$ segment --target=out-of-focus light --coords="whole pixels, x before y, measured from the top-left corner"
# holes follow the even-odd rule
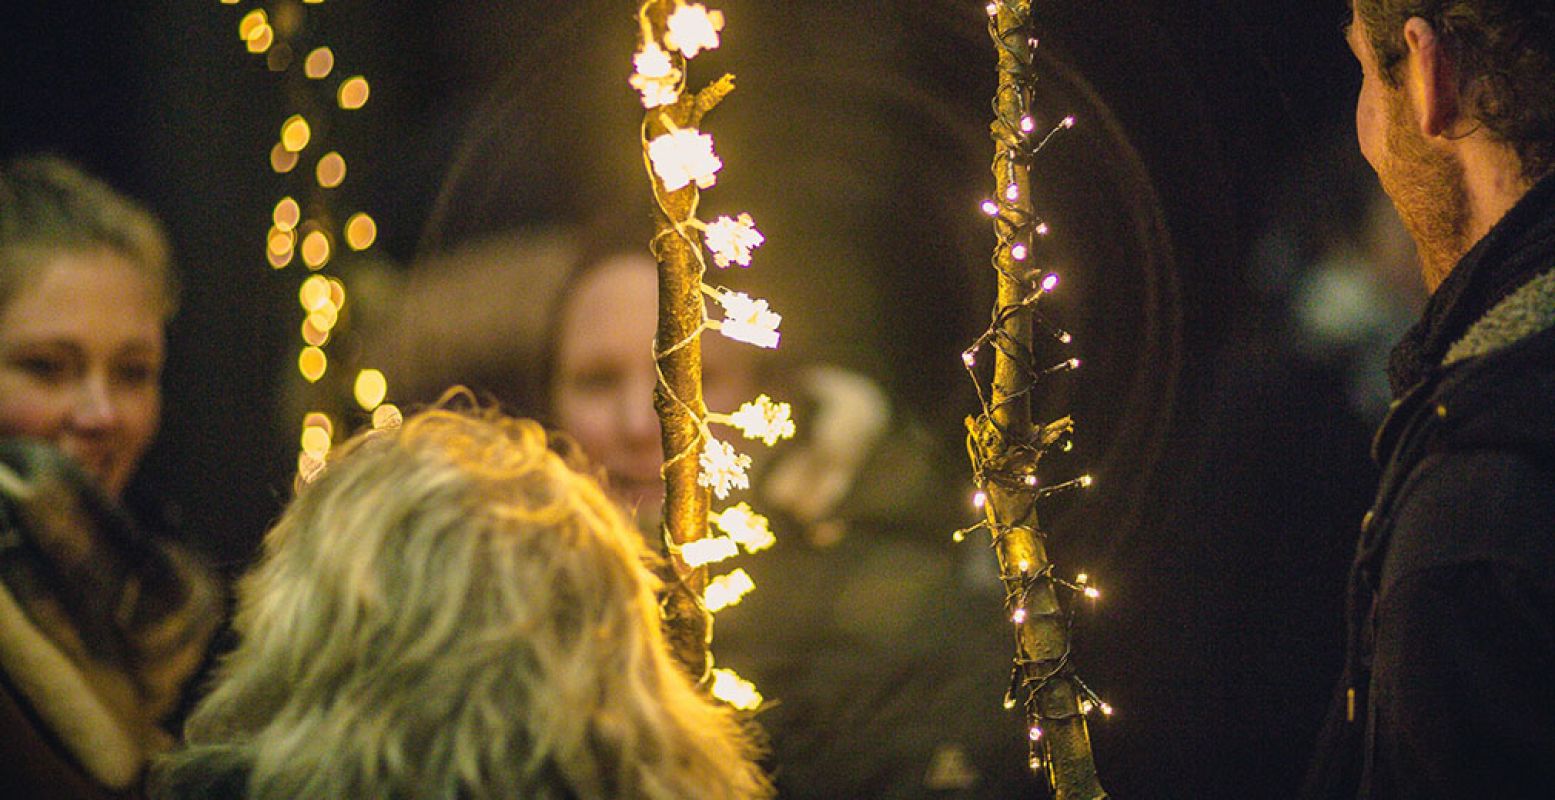
[[[359,406],[367,411],[371,411],[378,407],[384,401],[387,391],[387,382],[383,373],[376,369],[363,369],[358,373],[354,387],[354,396]]]
[[[1055,274],[1049,274],[1043,278],[1041,285],[1042,292],[1052,292],[1057,286],[1059,282],[1059,277]]]
[[[314,275],[304,281],[299,290],[299,302],[306,311],[313,312],[327,305],[331,305],[330,288],[328,280],[324,276]]]
[[[307,345],[321,348],[327,344],[330,336],[330,331],[321,329],[315,324],[311,313],[303,322],[301,328],[301,337]]]
[[[327,77],[334,67],[335,59],[332,50],[326,45],[315,49],[309,53],[304,62],[304,73],[308,78],[317,80]]]
[[[983,200],[980,206],[983,213],[991,217],[997,217],[1000,211],[998,204],[992,200]]]
[[[293,231],[280,229],[279,227],[272,227],[267,238],[267,249],[274,256],[285,256],[289,257],[295,245],[295,235]]]
[[[262,9],[254,9],[241,18],[238,29],[238,34],[241,41],[248,42],[257,29],[268,26],[268,13]]]
[[[305,118],[298,114],[288,118],[281,127],[280,142],[284,149],[292,153],[298,153],[306,147],[311,139],[311,129]]]
[[[282,231],[290,231],[296,227],[300,221],[300,206],[296,200],[288,196],[281,199],[276,205],[273,211],[272,218],[276,228]]]
[[[323,412],[314,411],[305,415],[303,423],[305,427],[310,426],[320,427],[326,431],[330,436],[334,436],[334,424],[329,415]]]
[[[327,304],[307,315],[307,321],[315,328],[326,333],[332,331],[338,322],[338,310],[332,305]]]
[[[980,510],[984,508],[987,502],[987,494],[982,491],[978,491],[973,494],[972,503],[975,508]]]
[[[295,168],[299,160],[298,154],[286,149],[283,143],[278,142],[271,150],[270,158],[272,169],[277,173],[283,174],[288,173]]]
[[[377,407],[372,414],[372,424],[375,429],[382,429],[401,426],[403,419],[403,415],[399,408],[392,404],[385,403]]]
[[[365,77],[358,75],[349,78],[342,82],[337,93],[337,102],[342,109],[353,110],[362,108],[368,100],[370,95],[370,87]]]
[[[305,426],[302,432],[301,439],[301,447],[304,452],[319,457],[326,455],[330,450],[332,443],[330,432],[319,426]]]
[[[303,238],[300,249],[301,255],[304,262],[310,269],[318,269],[325,265],[329,260],[331,252],[331,246],[328,236],[321,231],[316,230],[310,232]]]
[[[299,355],[298,362],[299,371],[308,382],[316,382],[323,377],[327,369],[327,358],[323,350],[315,346],[308,346],[303,349]]]
[[[377,236],[377,225],[371,216],[364,212],[358,212],[349,218],[344,228],[344,234],[346,242],[351,249],[358,251],[364,250],[372,246]]]
[[[338,278],[330,277],[328,279],[330,304],[337,309],[344,309],[346,300],[345,286]]]
[[[303,483],[311,483],[323,469],[325,465],[324,460],[307,452],[301,452],[298,458],[298,475]]]
[[[319,185],[325,188],[336,188],[344,181],[346,173],[346,164],[342,156],[337,152],[331,151],[320,158],[316,168],[316,175]]]
[[[1014,260],[1019,261],[1023,261],[1028,257],[1029,253],[1027,246],[1022,243],[1017,243],[1011,246],[1011,255]]]

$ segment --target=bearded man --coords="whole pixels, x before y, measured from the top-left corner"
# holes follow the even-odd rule
[[[1350,631],[1348,663],[1305,794],[1315,798],[1548,798],[1555,790],[1555,176],[1555,3],[1550,0],[1354,0],[1347,37],[1364,74],[1356,112],[1358,142],[1417,244],[1425,283],[1432,296],[1423,318],[1395,349],[1389,369],[1396,400],[1376,439],[1374,454],[1384,469],[1377,497],[1365,520],[1349,587]]]

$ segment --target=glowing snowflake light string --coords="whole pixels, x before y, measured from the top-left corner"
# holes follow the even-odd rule
[[[741,502],[714,514],[710,497],[726,500],[732,491],[749,488],[750,458],[713,434],[711,424],[725,425],[769,445],[795,434],[789,406],[763,395],[730,413],[709,413],[702,398],[700,335],[714,329],[730,339],[769,348],[778,346],[780,317],[764,300],[704,283],[709,254],[717,268],[748,267],[764,238],[748,213],[719,217],[709,224],[697,218],[700,191],[714,186],[722,166],[711,135],[700,130],[701,119],[735,89],[732,76],[725,76],[695,92],[686,91],[687,61],[720,45],[723,13],[683,0],[647,0],[639,8],[640,39],[628,84],[639,93],[645,112],[641,133],[644,163],[656,204],[656,231],[651,247],[659,268],[660,305],[654,352],[658,380],[655,392],[663,442],[666,495],[663,516],[663,537],[671,568],[663,605],[670,648],[690,673],[708,685],[711,694],[740,709],[757,709],[763,700],[755,687],[728,669],[712,669],[710,615],[741,600],[756,587],[743,568],[709,579],[706,566],[770,547],[774,540],[766,519]],[[723,310],[720,320],[708,316],[710,299]],[[709,537],[709,524],[716,524],[725,536]]]
[[[973,502],[983,519],[953,535],[957,542],[976,530],[988,530],[999,561],[1007,618],[1014,627],[1016,651],[1004,707],[1024,706],[1030,769],[1044,775],[1058,800],[1095,800],[1108,796],[1097,779],[1085,714],[1096,708],[1109,715],[1111,711],[1074,672],[1069,636],[1075,597],[1100,597],[1084,573],[1071,582],[1056,578],[1037,516],[1037,502],[1093,485],[1089,475],[1046,486],[1037,473],[1042,456],[1051,449],[1068,450],[1074,423],[1068,417],[1045,425],[1032,425],[1031,394],[1040,383],[1082,366],[1076,357],[1043,368],[1038,362],[1031,343],[1039,328],[1062,345],[1070,343],[1070,335],[1041,321],[1036,313],[1041,300],[1059,287],[1057,275],[1032,273],[1026,266],[1035,243],[1051,229],[1032,212],[1029,164],[1058,132],[1074,127],[1074,117],[1066,117],[1041,137],[1032,110],[1035,38],[1030,0],[993,0],[986,5],[991,37],[997,46],[999,78],[992,131],[996,146],[992,170],[998,189],[979,208],[994,223],[997,239],[992,262],[998,276],[998,298],[990,327],[962,353],[962,361],[976,387],[981,411],[967,420],[968,446],[976,489]],[[986,390],[978,372],[978,357],[985,347],[994,351],[993,377]]]

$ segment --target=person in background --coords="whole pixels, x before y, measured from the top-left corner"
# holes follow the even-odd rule
[[[158,427],[165,324],[174,311],[176,294],[166,238],[159,224],[140,207],[62,159],[32,156],[0,166],[0,741],[0,795],[11,797],[116,797],[136,794],[148,759],[174,742],[162,726],[177,710],[189,681],[201,665],[221,615],[220,593],[208,572],[177,544],[131,518],[118,503]]]
[[[570,466],[539,424],[487,412],[450,410],[446,404],[409,416],[401,426],[362,433],[331,453],[329,463],[304,486],[265,540],[262,560],[240,584],[236,624],[241,643],[223,663],[213,692],[197,707],[187,726],[187,747],[160,763],[152,795],[164,798],[516,798],[590,800],[609,798],[760,798],[771,793],[754,760],[755,746],[731,711],[699,693],[667,653],[647,553],[637,532],[589,475]]]
[[[1546,797],[1555,782],[1555,509],[1555,223],[1555,11],[1549,4],[1503,0],[1354,0],[1346,38],[1363,71],[1356,113],[1359,145],[1415,242],[1429,299],[1422,318],[1394,349],[1388,369],[1395,400],[1373,448],[1383,468],[1380,489],[1364,520],[1349,589],[1349,658],[1308,789],[1309,797],[1385,798]]]

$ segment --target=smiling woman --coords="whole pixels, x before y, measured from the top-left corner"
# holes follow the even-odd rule
[[[220,612],[214,582],[183,550],[140,529],[117,504],[158,427],[165,322],[175,307],[166,238],[152,216],[62,160],[34,157],[0,167],[0,732],[0,796],[133,797],[147,759],[173,741],[160,726],[177,709],[186,682],[200,666]]]

